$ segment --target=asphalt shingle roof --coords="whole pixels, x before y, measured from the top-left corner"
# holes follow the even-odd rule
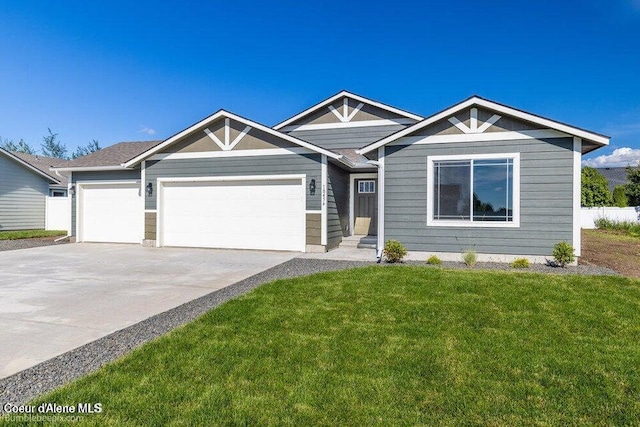
[[[110,146],[89,154],[70,161],[62,167],[68,168],[77,167],[117,166],[122,164],[157,145],[163,141],[159,140],[155,141],[121,142]]]
[[[18,152],[10,152],[12,154],[28,164],[49,176],[59,181],[61,186],[67,186],[67,176],[63,173],[61,173],[62,177],[50,170],[50,167],[64,167],[70,162],[65,159],[54,158],[30,154]]]
[[[609,184],[609,190],[613,191],[614,187],[618,185],[622,185],[627,183],[626,167],[611,167],[607,168],[600,168],[596,169],[607,179]]]

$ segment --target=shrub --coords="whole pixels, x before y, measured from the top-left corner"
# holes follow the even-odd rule
[[[624,185],[626,195],[628,199],[628,204],[631,206],[640,206],[640,163],[636,168],[630,167],[627,168],[627,179],[628,183]]]
[[[430,265],[440,265],[442,264],[442,260],[438,257],[435,255],[433,255],[427,259],[426,263]]]
[[[514,268],[530,268],[530,264],[528,259],[524,258],[518,258],[511,263],[511,267]]]
[[[599,229],[604,229],[611,230],[620,231],[635,237],[640,237],[640,222],[628,221],[616,220],[612,220],[605,217],[601,217],[594,220],[595,226]]]
[[[391,263],[402,262],[403,258],[407,255],[407,251],[403,244],[396,240],[387,240],[383,251],[387,262]]]
[[[565,268],[566,264],[572,263],[575,259],[575,251],[572,245],[571,245],[565,241],[555,244],[553,252],[553,256],[558,266]]]
[[[625,192],[625,187],[622,185],[618,185],[614,187],[613,194],[613,204],[618,207],[627,207],[628,205],[628,199]]]
[[[474,266],[476,263],[477,259],[477,255],[475,251],[471,249],[469,249],[463,254],[462,258],[464,263],[468,266]]]
[[[583,207],[610,206],[612,203],[612,195],[608,188],[608,181],[597,169],[590,167],[583,167],[581,173],[581,203]]]

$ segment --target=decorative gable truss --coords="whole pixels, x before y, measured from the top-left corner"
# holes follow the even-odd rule
[[[351,121],[360,110],[364,107],[364,103],[360,102],[352,111],[353,112],[349,113],[349,98],[345,97],[343,100],[342,112],[339,112],[333,105],[329,105],[328,108],[342,123],[347,123]]]
[[[205,128],[204,131],[223,151],[229,151],[233,149],[248,133],[253,128],[250,126],[246,126],[240,134],[236,136],[233,141],[230,141],[230,119],[225,117],[224,136],[224,142],[219,139],[209,128]]]
[[[485,123],[478,127],[478,112],[477,108],[470,108],[470,126],[466,125],[454,116],[447,120],[455,126],[465,134],[470,134],[481,133],[485,132],[488,128],[500,120],[501,116],[496,114],[492,115]]]

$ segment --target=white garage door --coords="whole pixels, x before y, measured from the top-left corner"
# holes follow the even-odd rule
[[[280,180],[240,181],[173,182],[163,182],[161,188],[160,217],[160,245],[171,246],[303,251],[305,247],[305,193],[300,179],[278,179]]]
[[[80,241],[93,242],[142,243],[143,213],[139,192],[140,188],[139,184],[133,183],[125,184],[82,185],[79,195],[79,231],[78,236]]]

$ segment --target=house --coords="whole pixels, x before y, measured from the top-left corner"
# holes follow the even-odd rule
[[[62,166],[67,160],[55,159],[22,153],[12,152],[0,148],[0,230],[45,229],[46,207],[46,196],[66,196],[67,188],[66,176],[49,171],[52,166]]]
[[[386,239],[399,239],[409,250],[459,259],[460,253],[473,248],[481,259],[507,260],[524,256],[539,262],[551,254],[554,243],[567,240],[580,252],[580,156],[607,144],[610,138],[474,96],[427,118],[346,91],[342,91],[271,128],[223,109],[160,142],[119,144],[73,161],[58,170],[69,173],[74,215],[72,233],[78,241],[145,243],[149,245],[306,251],[326,251],[337,247],[346,235],[377,235],[378,256]]]
[[[601,173],[608,181],[608,187],[611,192],[619,185],[624,185],[630,182],[627,177],[627,167],[605,167],[601,168],[597,168],[597,171]]]

